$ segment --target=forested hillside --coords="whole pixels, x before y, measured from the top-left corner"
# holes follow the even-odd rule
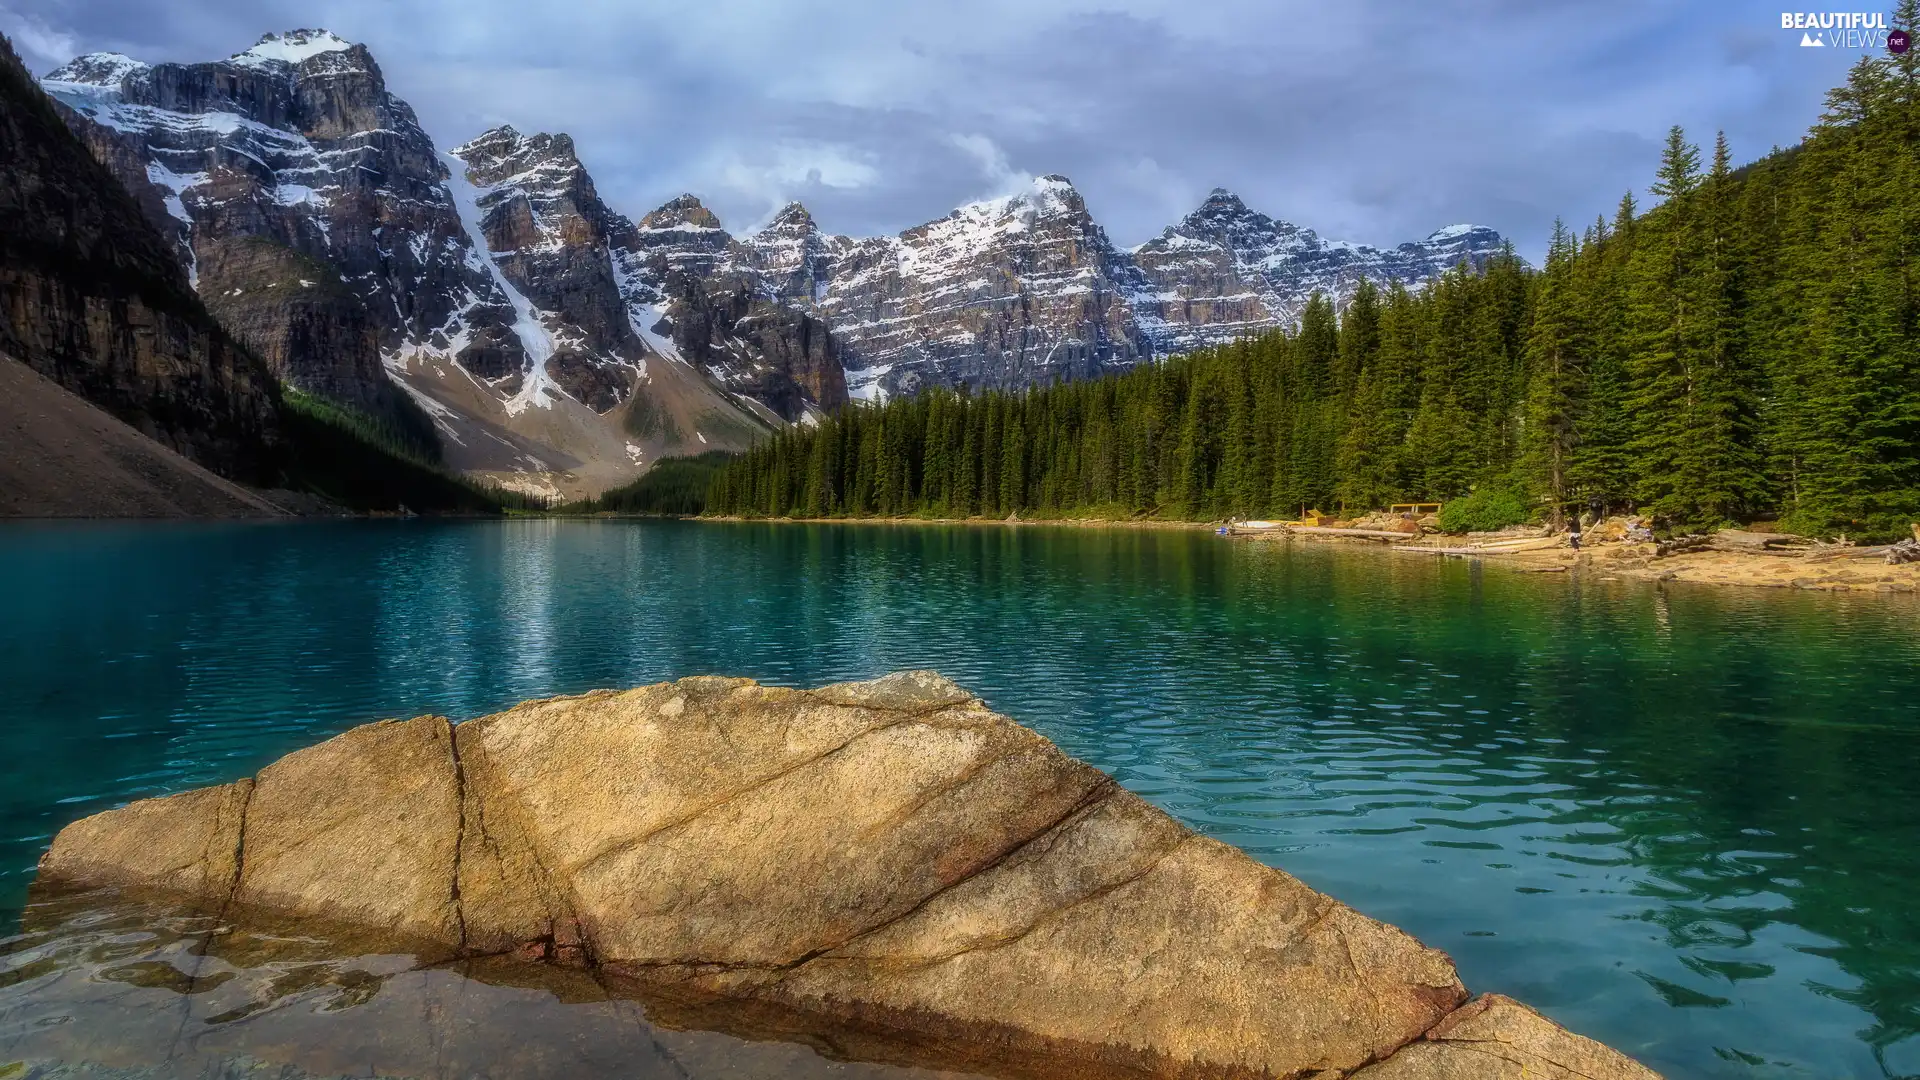
[[[1704,152],[1675,127],[1658,164],[1654,208],[1642,213],[1631,196],[1584,228],[1557,227],[1544,266],[1533,270],[1509,252],[1476,271],[1463,265],[1420,292],[1362,290],[1338,317],[1328,300],[1315,300],[1296,327],[1094,381],[971,397],[944,390],[845,411],[828,424],[783,432],[722,472],[710,493],[709,512],[757,515],[1067,516],[1090,513],[1208,519],[1455,498],[1473,491],[1515,493],[1542,518],[1594,503],[1639,509],[1676,528],[1777,516],[1797,530],[1867,534],[1902,530],[1920,511],[1920,54],[1863,58],[1803,143],[1736,170],[1724,137]],[[1900,25],[1913,26],[1920,0],[1902,0]]]
[[[656,462],[639,479],[593,498],[554,507],[557,512],[569,514],[596,514],[689,515],[702,513],[712,481],[736,455],[724,451],[710,451],[691,457],[667,457]]]

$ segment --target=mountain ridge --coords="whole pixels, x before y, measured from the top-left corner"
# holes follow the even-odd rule
[[[365,47],[321,29],[272,33],[223,61],[151,65],[117,54],[86,54],[48,74],[42,84],[68,108],[70,123],[174,241],[193,284],[284,379],[377,411],[425,413],[457,468],[533,492],[575,496],[623,483],[665,453],[745,446],[780,424],[809,422],[851,400],[879,400],[933,386],[1001,389],[1088,378],[1292,322],[1315,290],[1344,303],[1362,279],[1418,286],[1461,260],[1480,264],[1504,242],[1484,226],[1451,226],[1390,249],[1343,243],[1253,211],[1224,188],[1157,237],[1128,249],[1113,243],[1068,178],[1054,173],[888,236],[828,234],[799,202],[782,207],[761,228],[737,237],[691,192],[632,219],[602,201],[569,135],[495,127],[440,154]],[[337,287],[321,288],[311,265],[336,267]]]

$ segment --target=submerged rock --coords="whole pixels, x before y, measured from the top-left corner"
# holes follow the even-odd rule
[[[111,885],[169,892],[226,921],[254,912],[365,928],[370,938],[404,937],[427,955],[508,955],[583,966],[655,1003],[649,1015],[754,1034],[827,1042],[849,1055],[1028,1074],[1416,1078],[1533,1076],[1644,1080],[1654,1074],[1502,997],[1470,1003],[1448,958],[1224,844],[1201,837],[936,674],[912,672],[806,692],[712,677],[533,702],[457,726],[438,716],[366,725],[282,759],[246,781],[128,805],[65,828],[41,862],[42,887]]]

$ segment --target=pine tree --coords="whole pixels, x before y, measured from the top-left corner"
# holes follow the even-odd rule
[[[1635,454],[1635,495],[1656,515],[1691,524],[1698,518],[1699,508],[1682,469],[1695,416],[1695,379],[1699,337],[1696,271],[1702,254],[1694,195],[1700,184],[1698,148],[1686,142],[1681,127],[1670,130],[1653,193],[1665,200],[1657,215],[1642,225],[1632,264],[1629,303],[1631,348],[1628,371],[1631,382],[1629,404],[1635,415],[1636,433],[1630,444]]]
[[[955,473],[950,511],[956,517],[972,517],[977,511],[981,451],[979,442],[980,438],[979,410],[964,393],[959,400],[956,424],[960,429],[960,445],[955,464]]]
[[[1544,269],[1537,281],[1527,353],[1530,370],[1524,437],[1528,472],[1535,487],[1545,489],[1551,520],[1558,524],[1571,501],[1571,463],[1577,448],[1576,434],[1581,406],[1586,342],[1577,307],[1574,263],[1578,247],[1563,222],[1556,219]]]
[[[1006,517],[1016,515],[1028,507],[1025,462],[1026,450],[1024,409],[1018,403],[1010,402],[1003,423],[1003,439],[1001,460],[1000,509]]]

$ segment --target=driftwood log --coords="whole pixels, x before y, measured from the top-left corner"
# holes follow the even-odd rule
[[[1806,537],[1789,534],[1762,533],[1732,529],[1724,529],[1711,534],[1699,534],[1676,537],[1656,545],[1655,558],[1702,550],[1798,557],[1805,557],[1817,551],[1835,555],[1860,549],[1822,543]]]
[[[1308,534],[1351,537],[1380,540],[1388,542],[1398,542],[1418,539],[1419,533],[1406,533],[1388,530],[1380,530],[1357,528],[1343,528],[1319,526],[1304,526],[1288,524],[1285,528],[1287,532]]]
[[[1709,546],[1716,550],[1774,554],[1779,553],[1791,553],[1814,545],[1814,541],[1798,535],[1759,533],[1740,530],[1724,529],[1709,536]]]
[[[1657,544],[1654,555],[1655,559],[1697,550],[1703,550],[1709,547],[1712,538],[1705,535],[1691,535],[1673,538]]]

